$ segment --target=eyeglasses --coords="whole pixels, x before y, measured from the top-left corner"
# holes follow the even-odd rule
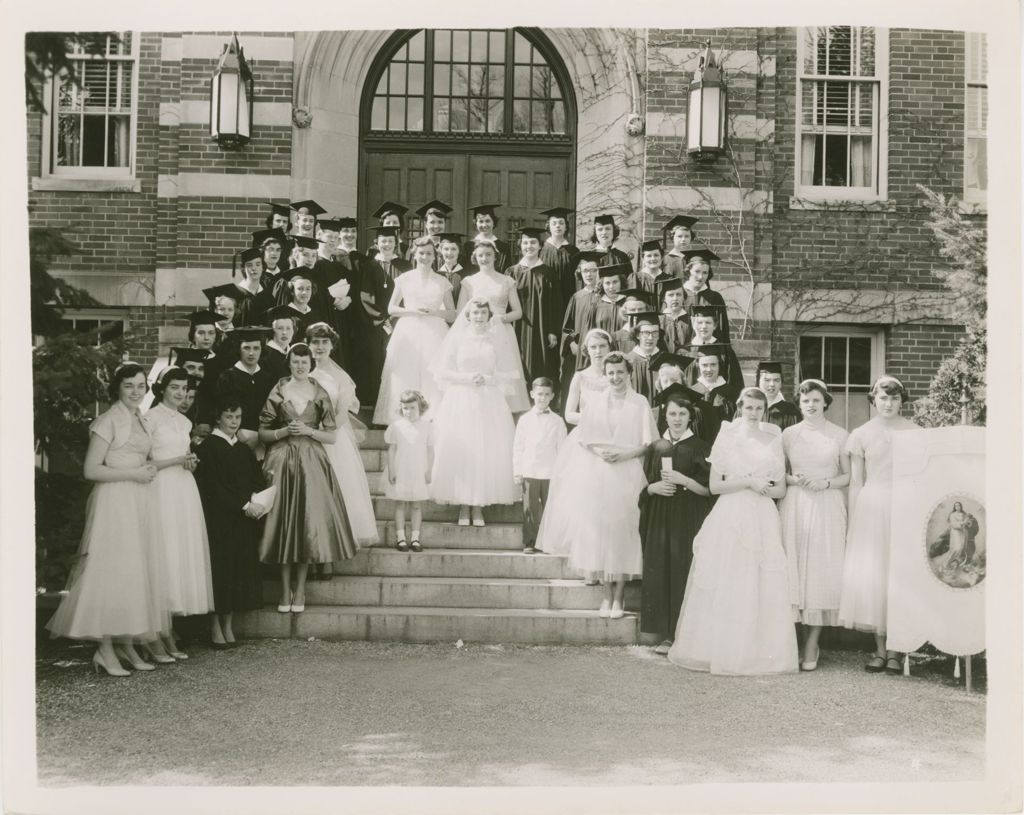
[[[642,330],[638,331],[638,336],[655,337],[659,336],[660,331],[656,329],[652,330]]]

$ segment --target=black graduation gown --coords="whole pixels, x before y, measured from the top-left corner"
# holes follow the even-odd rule
[[[248,518],[242,509],[253,493],[262,489],[264,485],[261,469],[249,447],[239,441],[232,445],[220,436],[211,435],[204,442],[199,453],[199,463],[196,474],[208,534],[215,610],[220,614],[257,609],[262,606],[262,585],[258,549],[262,521]]]
[[[236,285],[239,299],[237,300],[235,317],[233,321],[236,326],[249,326],[262,324],[267,311],[275,305],[275,301],[272,287],[273,283],[269,286],[263,284],[261,279],[261,290],[255,294]]]
[[[667,314],[660,314],[659,319],[659,325],[661,330],[660,341],[665,350],[671,353],[677,353],[680,349],[685,348],[688,344],[691,331],[690,324],[687,316],[685,312],[674,318]]]
[[[467,276],[473,274],[477,269],[470,269],[459,263],[455,270],[449,270],[444,265],[438,266],[437,273],[445,278],[450,284],[452,288],[452,293],[453,303],[457,308],[463,279]]]
[[[380,389],[382,371],[386,356],[386,349],[392,326],[388,313],[388,308],[394,289],[394,282],[380,262],[371,258],[365,258],[364,262],[361,294],[363,309],[369,321],[365,348],[363,393],[359,394],[360,404],[371,407],[375,402]],[[405,261],[397,259],[393,262],[407,265]]]
[[[649,294],[653,296],[651,306],[656,310],[660,310],[663,306],[663,290],[666,283],[675,279],[673,276],[663,271],[655,277],[652,278],[645,274],[637,274],[637,279],[638,287]]]
[[[610,302],[603,297],[599,297],[594,305],[593,318],[593,324],[587,327],[587,331],[593,328],[601,328],[614,337],[615,333],[624,326],[624,321],[620,314],[620,309],[626,297],[622,295],[617,295],[618,299],[614,302]]]
[[[771,422],[783,430],[801,421],[802,417],[799,408],[795,405],[785,400],[783,400],[768,407],[766,414],[765,421]]]
[[[349,373],[355,382],[359,399],[373,401],[377,393],[369,394],[369,383],[374,377],[368,366],[368,355],[372,357],[372,321],[366,310],[363,299],[363,278],[369,275],[369,260],[358,251],[339,253],[335,260],[323,266],[325,289],[344,279],[350,284],[348,295],[352,302],[343,310],[335,309],[329,291],[327,297],[331,325],[339,335],[341,347],[333,350],[332,358]],[[371,279],[368,294],[375,303],[373,283]]]
[[[206,425],[212,427],[215,423],[214,413],[216,404],[217,390],[217,384],[220,374],[225,370],[232,366],[237,359],[237,348],[232,354],[227,347],[227,343],[222,343],[221,347],[212,357],[208,357],[204,363],[204,374],[198,385],[194,402],[188,418],[193,421],[194,425]]]
[[[382,261],[376,258],[373,259],[383,271],[388,278],[390,289],[393,290],[394,281],[402,274],[407,271],[411,270],[414,266],[411,262],[402,257],[396,257],[389,261]],[[386,315],[387,306],[387,302],[384,305],[384,312]]]
[[[602,256],[597,260],[598,268],[621,264],[631,265],[632,261],[629,255],[625,252],[613,246],[606,250],[595,243],[592,251],[603,252]],[[627,277],[627,281],[623,288],[637,288],[637,276],[632,270]]]
[[[216,393],[218,398],[229,393],[237,395],[240,399],[242,410],[241,428],[258,432],[260,413],[272,388],[279,379],[261,365],[253,375],[235,365],[221,372],[217,380]]]
[[[583,287],[582,280],[576,273],[580,252],[578,248],[571,243],[556,247],[546,241],[541,244],[539,256],[543,263],[554,272],[560,289],[563,305],[567,308],[574,294]]]
[[[696,295],[692,295],[684,286],[683,290],[683,310],[688,311],[693,305],[710,305],[716,307],[716,318],[717,326],[714,334],[723,342],[730,342],[730,328],[727,310],[724,299],[719,293],[709,288],[704,289]],[[692,336],[692,329],[690,329],[690,336]]]
[[[625,355],[632,365],[631,380],[634,390],[645,397],[652,406],[658,374],[650,367],[651,357],[642,355],[635,346]],[[657,349],[653,354],[658,354]]]
[[[514,323],[527,383],[540,376],[550,377],[557,384],[559,377],[560,356],[557,341],[561,334],[563,314],[557,311],[559,293],[554,273],[542,264],[529,268],[516,264],[505,272],[514,279],[523,313],[522,319]],[[549,335],[556,336],[556,347],[550,347],[548,340]]]
[[[622,353],[627,354],[635,348],[637,343],[632,336],[632,328],[627,324],[616,331],[613,335],[613,349]]]
[[[678,487],[672,497],[650,495],[645,488],[639,498],[641,514],[640,530],[643,547],[643,574],[640,625],[642,631],[670,638],[674,637],[693,556],[693,541],[712,505],[711,499]],[[710,452],[710,445],[695,435],[676,444],[661,438],[649,447],[644,460],[644,470],[648,485],[661,480],[662,458],[671,458],[675,470],[707,487],[710,469],[706,460]]]
[[[287,354],[282,352],[275,348],[268,345],[264,345],[261,353],[260,362],[261,369],[265,370],[271,381],[271,387],[282,378],[290,376],[290,371],[287,360]]]
[[[473,260],[473,252],[475,248],[474,240],[467,240],[460,249],[459,264],[465,268],[464,277],[479,272],[479,268]],[[500,239],[495,239],[496,254],[494,268],[499,270],[507,267],[511,258],[511,250],[508,242]]]
[[[732,419],[736,409],[736,403],[734,399],[729,398],[726,392],[727,386],[720,386],[709,391],[698,381],[691,388],[702,395],[702,404],[700,405],[702,414],[702,426],[701,438],[711,446],[716,439],[723,421]]]
[[[292,343],[305,342],[305,331],[311,325],[317,322],[322,322],[326,321],[326,315],[318,308],[312,305],[312,299],[309,304],[311,307],[308,312],[302,313],[289,303],[289,307],[296,322],[296,326]]]
[[[717,342],[711,344],[719,358],[719,373],[726,381],[726,385],[722,389],[730,401],[735,401],[745,385],[742,369],[737,356],[729,344]],[[697,380],[699,373],[696,361],[698,351],[702,346],[689,344],[677,352],[681,355],[689,357],[693,360],[686,372],[687,384],[693,385]]]
[[[580,288],[570,299],[564,313],[562,328],[561,353],[561,381],[570,382],[573,374],[584,366],[585,354],[583,343],[586,333],[592,327],[593,313],[599,296],[594,292]],[[578,351],[574,354],[571,347],[572,342],[578,343]]]

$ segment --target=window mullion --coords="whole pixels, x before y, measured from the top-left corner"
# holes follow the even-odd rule
[[[505,92],[504,115],[504,134],[509,135],[513,133],[514,125],[514,74],[515,68],[514,51],[515,43],[514,39],[515,33],[514,29],[510,28],[505,31],[506,38],[505,53]]]
[[[424,132],[434,133],[434,115],[433,111],[434,97],[433,93],[434,81],[434,29],[423,29],[424,37]]]

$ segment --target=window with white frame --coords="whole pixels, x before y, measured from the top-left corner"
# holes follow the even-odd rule
[[[987,187],[987,125],[988,105],[987,82],[987,51],[986,36],[981,33],[965,33],[966,74],[964,191],[965,201],[982,204],[986,199]]]
[[[56,76],[50,83],[51,92],[48,103],[47,125],[44,129],[44,174],[74,178],[130,178],[134,173],[138,69],[138,36],[131,32],[108,32],[101,53],[87,53],[79,44],[67,56],[75,65],[78,83],[73,83],[67,75]]]
[[[67,331],[82,334],[88,334],[93,345],[97,347],[106,342],[121,338],[125,333],[127,326],[127,314],[123,309],[65,309],[62,315],[61,322]]]
[[[848,26],[823,26],[798,29],[797,126],[795,191],[798,198],[822,199],[877,200],[886,197],[887,133],[888,30],[879,28]]]
[[[799,380],[810,378],[820,379],[825,383],[833,397],[833,402],[828,410],[827,419],[850,431],[870,419],[870,407],[868,395],[872,382],[884,372],[884,335],[882,331],[866,328],[837,326],[821,329],[813,329],[799,337]]]

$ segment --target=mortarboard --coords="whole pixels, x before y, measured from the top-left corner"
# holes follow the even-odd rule
[[[367,229],[366,231],[373,233],[373,240],[379,237],[393,237],[397,238],[399,230],[398,227],[389,226],[391,227],[375,226]]]
[[[499,203],[483,203],[470,207],[469,211],[473,213],[474,218],[480,215],[487,215],[492,218],[496,218],[495,210],[502,207],[503,205]]]
[[[593,223],[596,225],[615,225],[614,216],[610,214],[603,214],[595,216]]]
[[[555,217],[565,219],[567,220],[570,213],[575,211],[564,207],[555,207],[540,212],[539,214],[547,218]]]
[[[462,241],[467,237],[461,233],[450,232],[440,233],[438,237],[439,241],[445,241],[456,244],[461,246]]]
[[[290,217],[290,206],[286,204],[278,204],[272,201],[268,201],[272,214],[279,215],[286,217]]]
[[[717,320],[721,313],[723,306],[713,304],[699,303],[691,306],[688,310],[688,316],[692,317],[697,316],[702,316],[711,317]]]
[[[632,288],[630,289],[621,290],[619,293],[628,299],[630,298],[638,300],[648,305],[650,304],[651,296],[649,292],[639,288]]]
[[[326,210],[312,200],[305,200],[291,203],[290,208],[294,210],[299,214],[306,214],[318,216],[326,213]]]
[[[673,365],[683,370],[687,368],[693,360],[674,353],[668,352],[659,352],[652,357],[649,366],[650,369],[656,371],[664,365]]]
[[[234,329],[231,333],[232,339],[239,343],[263,340],[272,333],[272,329],[265,326],[242,326]]]
[[[358,222],[356,218],[349,216],[339,216],[335,219],[339,225],[339,229],[345,229],[358,228]]]
[[[440,201],[435,199],[423,205],[415,211],[417,215],[425,218],[430,211],[436,211],[445,217],[452,212],[452,207]]]
[[[663,231],[667,232],[673,230],[677,227],[684,227],[693,232],[693,225],[700,219],[688,216],[676,215],[663,226]]]
[[[694,404],[695,408],[699,410],[699,404],[703,399],[702,395],[685,385],[674,382],[655,395],[654,401],[659,406],[664,406],[674,396],[679,396]]]
[[[632,269],[629,264],[615,264],[607,266],[599,267],[599,277],[604,278],[614,276],[620,276],[625,277],[632,273]],[[603,255],[607,253],[599,253]]]
[[[755,376],[755,382],[759,378],[761,373],[769,373],[782,375],[782,364],[777,361],[760,361],[757,366]]]
[[[319,229],[338,232],[341,228],[341,220],[337,218],[319,218],[317,224],[318,222]]]
[[[208,309],[202,309],[188,315],[188,320],[193,328],[200,325],[214,325],[223,320],[223,315],[218,314]]]
[[[312,270],[303,266],[291,268],[286,271],[281,273],[277,278],[286,282],[290,282],[296,278],[301,278],[313,282],[312,274]]]
[[[719,260],[719,256],[709,249],[705,248],[699,248],[695,249],[688,249],[683,252],[683,256],[687,264],[695,258],[701,258],[707,262]]]
[[[262,260],[262,250],[256,247],[253,247],[242,250],[239,254],[240,261],[243,265],[254,260]]]
[[[641,246],[641,253],[652,251],[656,250],[663,253],[663,248],[660,240],[648,240],[643,242]]]
[[[297,312],[287,305],[280,305],[269,309],[266,313],[266,319],[269,324],[278,319],[297,319]]]
[[[517,231],[521,237],[527,237],[539,240],[546,230],[535,227],[525,226],[517,229]]]
[[[252,232],[252,246],[261,248],[268,241],[275,240],[283,246],[286,241],[286,237],[283,231],[279,229],[265,229]]]
[[[627,315],[628,320],[631,325],[638,325],[644,323],[660,327],[659,316],[656,312],[648,310]]]
[[[319,242],[316,239],[305,236],[296,236],[292,239],[298,248],[318,250],[319,246]]]
[[[173,358],[174,365],[182,365],[186,362],[205,362],[210,355],[208,351],[196,348],[186,347],[174,347],[170,349],[169,359]]]
[[[598,263],[603,258],[607,256],[607,252],[599,252],[590,250],[580,251],[578,257],[578,262],[589,262]]]
[[[662,296],[667,292],[677,290],[681,290],[683,286],[683,283],[681,279],[677,277],[672,277],[671,279],[667,280],[663,283],[660,283]]]
[[[408,211],[408,207],[402,205],[391,201],[384,201],[373,214],[374,218],[382,219],[389,214],[393,214],[397,216],[401,219]]]
[[[219,297],[226,297],[231,299],[237,303],[242,298],[242,294],[234,283],[229,283],[203,289],[203,294],[207,297],[211,304]],[[223,316],[219,316],[218,321],[222,320]]]

